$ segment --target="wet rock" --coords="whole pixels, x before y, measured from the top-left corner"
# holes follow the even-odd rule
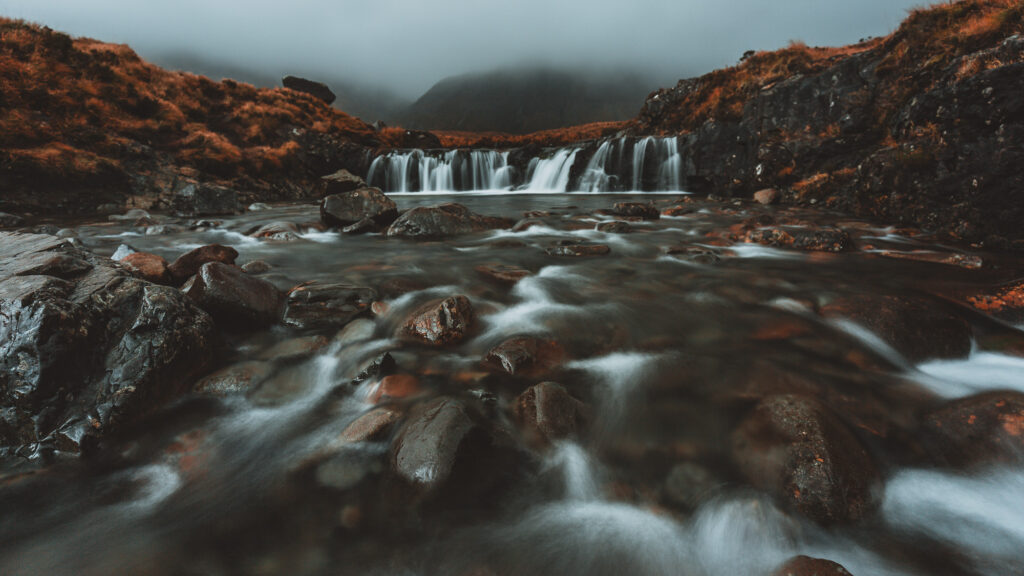
[[[372,220],[376,225],[381,227],[386,226],[395,220],[398,214],[396,204],[378,189],[365,187],[353,191],[336,194],[325,197],[321,203],[320,213],[322,222],[327,226],[347,227],[368,219]]]
[[[1015,281],[965,297],[964,300],[973,307],[981,311],[1009,322],[1018,323],[1024,322],[1024,281]]]
[[[850,574],[843,566],[829,560],[813,558],[806,556],[796,556],[788,561],[773,572],[771,576],[849,576]]]
[[[688,509],[695,509],[710,497],[717,485],[713,475],[708,469],[694,462],[683,462],[672,467],[666,479],[664,487],[665,495],[670,502]]]
[[[688,260],[698,264],[710,265],[720,262],[721,258],[717,253],[710,249],[699,246],[674,246],[665,248],[664,252],[668,255],[674,256],[678,258]]]
[[[308,358],[328,345],[329,341],[326,337],[319,335],[314,335],[294,338],[280,342],[260,352],[258,358],[264,360],[274,360],[280,362],[292,362]]]
[[[4,212],[0,212],[0,228],[13,228],[21,226],[24,224],[24,219],[16,215]]]
[[[282,78],[282,85],[286,88],[308,94],[323,101],[328,104],[332,104],[336,100],[336,96],[326,84],[300,77],[289,75]]]
[[[67,239],[76,238],[77,234],[74,229],[70,228],[64,228],[57,231],[54,235],[58,237],[63,239]]]
[[[106,258],[97,257],[57,237],[0,232],[0,344],[0,446],[30,457],[51,449],[74,451],[87,434],[100,434],[117,424],[136,421],[144,414],[186,391],[192,380],[208,367],[217,344],[212,320],[177,290],[138,280]]]
[[[546,251],[549,255],[563,257],[585,257],[606,255],[610,253],[610,248],[606,245],[576,244],[561,244],[548,248]]]
[[[347,324],[355,318],[368,312],[371,305],[377,298],[377,292],[371,288],[347,283],[336,283],[332,284],[313,284],[296,287],[288,294],[284,319],[286,324],[300,328],[338,328]]]
[[[217,262],[230,265],[235,263],[239,253],[234,249],[230,247],[215,244],[200,247],[186,253],[179,257],[168,267],[173,279],[177,284],[181,284],[198,272],[201,266],[210,262]]]
[[[272,208],[266,203],[257,202],[250,204],[247,208],[247,210],[253,212],[262,211],[266,211]]]
[[[407,398],[415,395],[420,392],[420,384],[419,379],[410,374],[392,374],[382,378],[378,384],[371,392],[368,399],[373,403],[379,403],[383,400],[389,400]]]
[[[763,205],[771,205],[777,203],[781,198],[781,194],[778,190],[771,188],[760,190],[754,193],[753,197],[755,201]]]
[[[506,219],[483,216],[474,213],[464,206],[453,202],[434,206],[416,207],[401,215],[387,230],[387,236],[422,240],[439,239],[470,233],[500,228],[510,228],[514,223]]]
[[[350,443],[375,441],[381,439],[401,417],[401,413],[393,408],[381,407],[374,409],[358,418],[346,427],[338,438],[344,442]]]
[[[822,308],[820,313],[827,318],[845,318],[864,326],[898,351],[911,362],[918,362],[931,358],[952,358],[967,357],[971,348],[972,331],[969,324],[964,319],[945,311],[938,302],[922,298],[895,296],[859,295],[837,300]]]
[[[930,448],[940,459],[954,466],[963,467],[996,463],[1016,463],[1024,460],[1024,394],[1011,391],[998,391],[984,393],[952,401],[929,413],[924,420],[924,432]]]
[[[475,314],[470,300],[461,294],[441,300],[433,301],[422,306],[410,315],[400,328],[400,338],[420,343],[437,346],[459,342],[468,334],[475,321]]]
[[[611,212],[617,215],[627,217],[636,217],[645,220],[655,220],[659,219],[661,214],[657,207],[650,203],[632,202],[620,202],[613,205]]]
[[[224,187],[207,184],[189,184],[176,191],[172,199],[172,208],[174,212],[182,216],[204,216],[233,214],[238,212],[238,196],[235,191]]]
[[[336,194],[342,194],[352,192],[362,188],[366,188],[366,183],[363,178],[359,177],[344,169],[321,178],[319,189],[320,195],[325,197]]]
[[[340,450],[318,465],[315,474],[315,479],[319,485],[336,490],[343,491],[351,490],[367,479],[379,473],[384,469],[380,459],[375,453],[350,447],[350,448]]]
[[[155,236],[185,232],[185,227],[178,225],[157,225],[155,226],[148,226],[144,232],[146,236]]]
[[[535,376],[547,373],[562,363],[565,358],[565,351],[557,341],[528,337],[515,337],[503,342],[489,351],[484,358],[484,365],[493,370],[503,372],[513,375],[528,376]]]
[[[596,226],[596,230],[600,232],[622,234],[629,233],[632,231],[632,227],[627,222],[617,221],[610,222],[606,222],[600,223]]]
[[[533,444],[545,445],[558,440],[575,437],[584,431],[588,423],[589,415],[586,405],[571,396],[565,388],[555,382],[542,382],[526,390],[517,398],[514,408],[514,415],[528,441]]]
[[[265,327],[277,322],[281,296],[280,292],[269,282],[248,275],[236,267],[217,262],[210,262],[203,265],[198,272],[183,286],[182,291],[192,299],[204,310],[211,314],[221,326],[234,329]]]
[[[123,257],[120,261],[135,277],[158,284],[168,285],[172,283],[172,277],[169,270],[169,264],[163,257],[153,254],[148,253],[136,252]]]
[[[497,264],[490,264],[486,265],[479,265],[474,269],[485,278],[494,282],[505,285],[514,285],[520,280],[528,276],[533,275],[531,271],[516,266]]]
[[[352,321],[339,331],[334,338],[334,342],[341,345],[345,345],[370,339],[374,334],[376,330],[376,324],[374,320],[366,318],[359,318]]]
[[[270,271],[272,268],[270,264],[261,260],[253,260],[241,266],[241,269],[248,274],[256,275],[265,273]]]
[[[273,364],[265,361],[245,361],[222,369],[207,376],[195,384],[193,389],[196,393],[200,394],[220,397],[249,391],[268,379],[274,372]]]
[[[674,217],[681,217],[696,212],[696,207],[684,205],[677,205],[665,209],[661,211],[661,216]]]
[[[875,252],[876,255],[887,258],[942,264],[950,265],[968,269],[979,269],[983,267],[984,261],[982,257],[963,253],[947,253],[922,250],[905,251],[884,250]]]
[[[262,226],[248,235],[251,237],[267,240],[282,241],[292,241],[301,240],[300,235],[301,231],[298,225],[293,222],[274,222]]]
[[[422,405],[410,416],[391,445],[391,465],[396,474],[420,493],[443,497],[444,505],[494,500],[486,497],[495,487],[511,482],[521,468],[521,457],[465,403],[454,398],[442,397]]]
[[[823,524],[856,521],[863,517],[877,505],[875,491],[881,479],[873,460],[861,443],[842,422],[838,416],[814,400],[796,395],[780,395],[764,399],[733,433],[733,458],[737,466],[754,486],[770,492],[811,519]]]
[[[514,224],[511,229],[514,232],[522,232],[530,229],[536,226],[544,226],[546,223],[542,220],[535,218],[527,218],[519,221]]]
[[[365,218],[351,225],[342,228],[341,232],[345,234],[355,235],[371,233],[379,231],[381,227],[372,218]]]
[[[781,247],[789,247],[807,251],[840,252],[853,248],[853,243],[848,233],[840,229],[826,228],[815,229],[797,228],[786,229],[780,228],[762,228],[748,231],[745,237],[745,242]]]
[[[396,372],[397,368],[397,364],[394,358],[389,352],[385,352],[367,362],[353,380],[354,385],[373,379],[381,379]]]

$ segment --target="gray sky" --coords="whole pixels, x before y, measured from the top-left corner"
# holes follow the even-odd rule
[[[239,66],[276,77],[288,71],[386,86],[408,97],[418,96],[442,77],[528,62],[553,65],[631,67],[671,80],[733,64],[746,49],[775,49],[796,38],[812,45],[840,45],[891,32],[905,16],[908,9],[927,0],[300,0],[0,0],[0,15],[31,20],[76,35],[129,44],[145,58],[158,62],[167,54],[187,52],[217,62]]]

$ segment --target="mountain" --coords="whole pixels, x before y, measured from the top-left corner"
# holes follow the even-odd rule
[[[518,134],[595,122],[622,121],[633,117],[654,84],[650,78],[628,72],[578,72],[548,68],[511,68],[494,71],[451,77],[440,81],[409,107],[399,120],[402,125],[418,129],[484,132],[500,132]]]

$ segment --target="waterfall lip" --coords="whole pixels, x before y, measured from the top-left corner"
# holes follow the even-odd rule
[[[446,191],[398,192],[387,192],[387,196],[413,197],[422,196],[457,196],[461,195],[474,196],[508,196],[531,195],[610,196],[671,196],[690,195],[694,193],[682,190],[648,191],[612,191],[604,192],[566,191],[538,190],[523,189],[521,190],[480,190]]]

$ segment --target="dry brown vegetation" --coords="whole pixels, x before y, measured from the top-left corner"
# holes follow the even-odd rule
[[[317,132],[358,142],[376,144],[373,128],[307,95],[284,89],[266,90],[228,80],[219,83],[198,75],[166,71],[142,60],[128,46],[108,44],[89,39],[74,39],[64,34],[18,20],[0,19],[0,162],[10,171],[35,171],[52,175],[91,177],[102,171],[118,171],[127,160],[151,152],[166,155],[170,162],[191,167],[215,177],[229,178],[241,175],[258,178],[288,166],[301,150],[296,138],[300,131]]]

